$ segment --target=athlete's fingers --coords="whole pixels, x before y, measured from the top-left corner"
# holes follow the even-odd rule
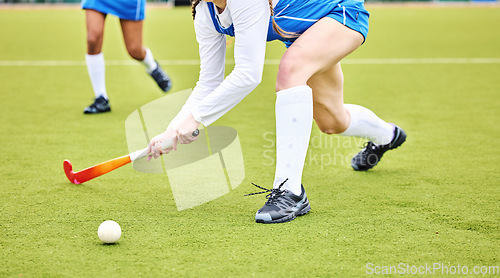
[[[197,140],[198,136],[193,136],[193,133],[195,132],[186,132],[188,133],[180,134],[179,135],[179,142],[182,144],[188,144],[196,140]]]
[[[154,141],[150,141],[150,142],[147,147],[147,152],[148,154],[152,153],[152,148],[154,143],[152,142]]]
[[[167,154],[174,149],[172,147],[168,147],[170,148],[162,149],[161,152],[162,156],[163,154]]]
[[[185,137],[184,135],[179,135],[179,143],[184,144],[188,144],[189,142]]]
[[[177,149],[178,136],[177,136],[173,138],[172,139],[172,145],[171,147],[175,152]]]
[[[193,134],[186,134],[188,135],[184,136],[185,142],[185,144],[188,144],[193,142],[197,140],[199,138],[196,136],[191,135]]]
[[[149,161],[153,158],[154,154],[153,147],[153,143],[149,143],[151,144],[148,147],[148,156],[147,161]]]
[[[195,135],[192,135],[196,133],[194,132],[191,133],[187,135],[188,137],[188,141],[189,139],[190,143],[196,141],[198,139],[198,135],[194,136]],[[196,134],[198,134],[197,132]]]
[[[158,141],[153,138],[148,145],[147,150],[148,156],[149,156],[153,157],[156,150],[156,148]],[[150,157],[149,159],[151,159]]]
[[[161,147],[159,142],[157,141],[156,141],[153,146],[153,157],[156,159],[161,155],[160,150],[161,152]]]

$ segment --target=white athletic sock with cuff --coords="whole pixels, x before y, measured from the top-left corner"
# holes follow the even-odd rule
[[[394,126],[382,120],[372,111],[362,106],[351,104],[345,104],[344,106],[350,113],[351,122],[347,130],[339,134],[343,136],[354,136],[368,139],[378,145],[384,145],[390,143],[394,136]]]
[[[105,65],[103,53],[92,55],[86,54],[85,58],[86,58],[87,69],[96,98],[102,96],[108,100],[108,97],[106,92],[105,81]]]
[[[152,53],[149,48],[146,48],[146,54],[144,60],[141,61],[142,64],[146,67],[146,71],[150,74],[155,70],[156,70],[157,66],[158,66],[153,57]]]
[[[297,195],[301,195],[301,182],[303,169],[311,133],[313,117],[313,107],[312,90],[308,85],[303,85],[279,91],[277,95],[275,111],[276,115],[276,158],[277,156],[275,178],[273,188],[277,188],[288,177],[288,181],[281,188],[286,189]]]

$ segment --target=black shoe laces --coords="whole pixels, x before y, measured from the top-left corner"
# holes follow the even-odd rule
[[[377,145],[370,141],[369,141],[364,144],[364,149],[358,154],[360,155],[355,157],[356,161],[359,163],[365,164],[366,163],[372,165],[373,163],[376,164],[380,158],[387,149],[385,149],[383,145]],[[374,155],[377,157],[376,161],[371,161],[371,163],[369,158]]]
[[[364,147],[363,154],[367,154],[371,152],[369,151],[374,152],[381,151],[383,150],[383,146],[381,145],[377,145],[371,141],[367,141],[363,146]]]
[[[247,194],[243,195],[245,196],[249,196],[253,195],[262,194],[269,192],[271,192],[265,197],[268,199],[267,203],[271,203],[276,201],[276,199],[284,194],[285,190],[281,190],[281,188],[288,180],[288,178],[287,178],[277,187],[279,188],[268,189],[260,186],[254,183],[251,184],[253,185],[263,190],[265,190],[264,191]]]
[[[372,150],[376,148],[376,145],[371,141],[367,141],[369,142],[365,142],[365,145],[364,143],[363,147],[365,151],[368,150]]]
[[[366,142],[363,146],[364,148],[369,149],[373,149],[377,146],[371,141]]]

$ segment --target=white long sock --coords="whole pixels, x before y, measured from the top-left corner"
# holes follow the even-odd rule
[[[92,55],[87,54],[85,55],[88,72],[91,82],[96,98],[102,96],[108,100],[108,97],[106,92],[105,81],[105,65],[103,53]]]
[[[141,61],[142,64],[146,67],[146,71],[150,74],[157,68],[157,63],[156,63],[152,54],[152,53],[149,48],[146,48],[146,54],[144,60]]]
[[[345,104],[346,109],[350,112],[351,122],[347,130],[339,135],[346,136],[355,136],[364,138],[368,139],[372,141],[378,145],[384,145],[390,143],[393,138],[394,134],[394,126],[386,122],[381,119],[374,113],[370,110],[362,106],[351,104]]]
[[[287,189],[297,195],[301,195],[301,182],[303,169],[308,146],[312,127],[313,113],[312,89],[309,86],[305,85],[291,88],[277,92],[276,107],[276,140],[277,156],[275,178],[273,186],[275,189],[288,177],[288,181],[283,185],[282,189]]]

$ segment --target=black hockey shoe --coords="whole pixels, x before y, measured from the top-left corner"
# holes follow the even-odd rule
[[[306,215],[311,209],[303,186],[301,185],[302,194],[298,196],[287,190],[281,190],[281,188],[288,179],[286,179],[277,189],[267,189],[259,186],[253,183],[252,184],[265,191],[248,194],[246,196],[271,192],[265,197],[268,199],[262,208],[258,210],[255,216],[256,223],[263,223],[267,224],[274,223],[281,223],[290,221],[294,219],[298,216]]]
[[[110,107],[109,102],[107,99],[102,96],[99,96],[99,97],[95,99],[94,103],[92,104],[88,107],[84,109],[84,114],[95,114],[99,113],[110,112],[111,111]]]
[[[157,67],[150,75],[155,80],[158,85],[164,92],[168,92],[171,88],[172,84],[172,82],[168,75],[167,75],[156,61]]]
[[[385,152],[389,150],[394,149],[398,147],[405,142],[407,136],[403,129],[402,129],[395,125],[394,136],[391,142],[385,145],[377,145],[370,141],[366,143],[365,148],[352,158],[351,165],[355,171],[365,171],[370,169],[374,167],[380,160]]]

